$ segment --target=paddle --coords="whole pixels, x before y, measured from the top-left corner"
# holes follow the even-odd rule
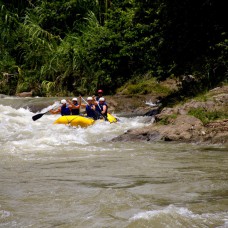
[[[60,105],[59,102],[56,102],[52,105],[48,107],[50,108],[47,107],[46,109],[48,110],[42,113],[37,114],[33,116],[32,117],[33,121],[35,121],[39,119],[45,114],[49,112],[50,110],[54,108],[58,105],[59,106]]]
[[[46,111],[45,113],[41,113],[37,114],[32,117],[33,121],[35,121],[42,117],[43,115],[47,113]],[[48,112],[49,112],[49,111],[48,110]]]
[[[106,121],[109,121],[111,123],[108,119],[107,116],[106,116],[101,113],[100,113]],[[102,111],[100,105],[99,104],[99,100],[98,102],[98,106],[100,110],[101,111]]]

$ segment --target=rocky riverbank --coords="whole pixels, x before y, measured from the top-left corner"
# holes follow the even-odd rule
[[[164,107],[159,114],[155,115],[155,122],[145,128],[131,130],[113,139],[113,141],[171,141],[182,142],[197,143],[228,144],[228,86],[221,86],[223,87],[218,87],[210,91],[206,94],[200,97],[195,98],[171,108]],[[142,101],[142,97],[137,97],[141,102],[139,106],[137,106],[137,102],[133,103],[123,99],[119,101],[113,97],[116,104],[112,106],[118,107],[123,101],[126,105],[125,108],[129,114],[138,114],[143,112],[146,113],[150,107],[145,107],[145,105]],[[150,100],[149,95],[143,99],[146,100]],[[129,113],[129,106],[134,107]]]

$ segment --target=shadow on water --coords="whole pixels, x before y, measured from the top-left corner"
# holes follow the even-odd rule
[[[216,152],[214,151],[219,152],[226,152],[227,153],[228,152],[228,148],[216,147],[204,147],[199,150],[204,151],[209,151]]]
[[[175,182],[169,178],[168,178],[165,180],[161,180],[158,178],[145,177],[145,179],[149,179],[147,180],[140,180],[141,177],[131,176],[117,176],[113,178],[118,178],[121,180],[118,182],[114,182],[104,183],[104,181],[102,180],[96,180],[96,182],[81,182],[79,183],[83,185],[91,188],[103,188],[122,189],[129,189],[142,186],[149,184],[151,185],[162,184],[167,184]],[[136,179],[138,180],[133,180]]]
[[[81,184],[87,187],[98,188],[103,188],[101,189],[105,188],[120,189],[126,189],[133,188],[138,186],[142,186],[148,183],[149,182],[143,181],[137,181],[134,183],[126,185],[126,182],[124,186],[119,186],[118,187],[119,183],[111,183],[91,182],[87,183],[89,182],[82,182],[79,184]]]

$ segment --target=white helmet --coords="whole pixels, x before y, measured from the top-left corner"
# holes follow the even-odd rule
[[[92,101],[94,99],[92,97],[88,97],[87,100],[88,101]]]
[[[99,101],[105,101],[105,99],[106,98],[103,97],[99,98]]]
[[[77,101],[77,98],[73,98],[72,101]]]
[[[62,104],[66,104],[68,102],[64,99],[62,99],[60,103]]]

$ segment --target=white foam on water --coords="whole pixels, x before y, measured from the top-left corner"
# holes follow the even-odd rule
[[[122,117],[120,122],[111,124],[108,122],[97,123],[86,128],[79,128],[58,124],[52,124],[60,115],[53,115],[45,114],[39,119],[35,121],[32,120],[33,113],[28,109],[21,108],[19,109],[15,109],[9,106],[0,105],[1,112],[0,113],[0,138],[1,150],[6,153],[15,154],[33,153],[43,151],[51,151],[53,152],[61,146],[66,150],[73,148],[77,148],[77,146],[90,145],[97,144],[98,147],[101,142],[107,141],[123,133],[129,129],[146,126],[150,121],[150,117],[139,117],[127,119]],[[51,106],[42,110],[41,113],[45,112],[50,109],[50,107],[55,107],[59,103],[55,103]],[[100,149],[103,149],[102,145]]]
[[[152,107],[156,107],[157,105],[158,104],[154,103],[150,100],[148,101],[146,101],[145,104],[151,106]]]
[[[55,109],[59,107],[61,105],[59,101],[55,101],[57,102],[54,102],[54,104],[47,107],[41,110],[39,113],[44,113],[50,111],[51,109]]]
[[[191,222],[193,226],[193,224],[198,224],[198,225],[202,224],[210,226],[216,223],[218,223],[222,221],[223,224],[220,226],[213,226],[215,227],[226,228],[228,223],[228,212],[213,213],[209,213],[197,214],[194,213],[188,209],[183,207],[179,207],[172,205],[170,205],[160,210],[156,210],[141,212],[139,212],[129,219],[129,222],[132,222],[140,220],[159,220],[168,221],[172,223],[172,219],[175,224],[179,223],[179,225],[187,221],[188,223]]]
[[[0,210],[0,218],[3,219],[8,217],[12,215],[11,214],[9,211],[4,210]]]

